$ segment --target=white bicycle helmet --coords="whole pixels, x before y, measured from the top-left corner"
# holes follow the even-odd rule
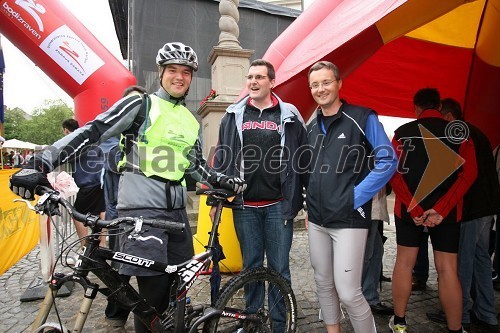
[[[162,66],[169,64],[178,64],[185,65],[191,67],[196,72],[198,68],[198,60],[197,56],[195,52],[191,47],[179,42],[172,42],[166,44],[161,48],[159,50],[157,55],[156,60],[157,65]]]

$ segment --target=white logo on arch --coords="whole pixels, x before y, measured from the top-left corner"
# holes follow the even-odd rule
[[[39,46],[45,52],[78,83],[81,84],[100,67],[104,65],[104,61],[75,33],[67,26],[64,25],[51,32]]]
[[[16,0],[15,3],[22,8],[33,17],[37,24],[40,31],[43,32],[44,30],[44,26],[41,18],[38,13],[45,14],[46,10],[42,5],[35,2],[37,0]]]

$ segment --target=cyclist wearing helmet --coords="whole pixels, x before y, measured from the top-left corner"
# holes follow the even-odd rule
[[[150,227],[142,229],[137,235],[123,236],[120,240],[122,252],[175,265],[191,258],[194,253],[190,228],[185,207],[187,195],[183,178],[186,171],[197,181],[205,181],[217,186],[230,187],[239,194],[247,185],[237,177],[227,177],[208,168],[202,154],[199,133],[200,125],[183,103],[192,80],[193,73],[198,67],[197,55],[192,48],[181,43],[167,43],[159,51],[156,59],[159,71],[160,87],[150,98],[133,95],[120,99],[106,112],[98,115],[96,119],[56,142],[50,147],[34,157],[30,169],[24,169],[12,175],[9,186],[13,192],[31,200],[39,184],[47,184],[45,175],[59,165],[70,161],[93,144],[97,145],[118,134],[128,137],[121,141],[126,144],[124,150],[125,155],[121,168],[123,172],[120,180],[117,207],[119,216],[139,217],[184,222],[186,227],[183,233],[166,233],[160,229]],[[119,272],[125,276],[136,276],[140,294],[161,313],[167,308],[170,282],[168,274],[161,274],[122,263]],[[135,324],[136,332],[148,332],[147,327],[136,319]],[[147,104],[145,115],[141,115],[141,105]]]

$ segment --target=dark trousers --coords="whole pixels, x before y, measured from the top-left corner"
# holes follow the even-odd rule
[[[169,296],[170,288],[174,280],[175,275],[171,277],[169,274],[161,274],[163,275],[151,276],[137,276],[136,278],[140,295],[145,299],[150,306],[155,307],[157,311],[161,313],[165,311],[169,304]],[[112,302],[108,302],[105,312],[107,318],[114,319],[128,319],[129,311],[122,308],[116,303]],[[134,315],[134,327],[136,333],[145,333],[151,331]],[[129,276],[122,275],[123,279],[129,283],[131,277]]]
[[[169,298],[170,288],[174,280],[175,275],[164,274],[156,276],[136,276],[140,295],[148,302],[148,304],[156,308],[159,313],[163,313],[167,308],[169,304]],[[145,333],[150,332],[147,326],[142,323],[135,315],[134,317],[134,325],[136,333]]]
[[[106,169],[104,176],[104,188],[103,186],[106,209],[106,219],[110,220],[119,217],[116,208],[117,203],[118,185],[120,177],[120,174],[114,173]],[[119,304],[113,301],[108,301],[105,311],[106,318],[116,320],[127,320],[129,314],[129,310],[121,308]],[[113,228],[108,229],[109,248],[114,251],[120,251],[119,241],[119,237],[115,235],[119,229]],[[112,261],[111,266],[116,269],[120,268],[118,263]],[[124,280],[129,281],[131,276],[121,275]]]
[[[413,277],[418,280],[423,282],[427,282],[429,275],[429,267],[428,246],[429,234],[426,232],[424,232],[420,244],[416,262],[413,271]]]
[[[496,237],[495,238],[495,251],[493,264],[493,268],[498,274],[500,271],[500,225],[499,221],[497,221],[495,233]]]

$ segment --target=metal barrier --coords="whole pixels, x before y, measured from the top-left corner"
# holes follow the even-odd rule
[[[55,257],[59,258],[61,251],[75,241],[76,228],[69,214],[66,210],[61,210],[61,216],[53,216],[51,220],[53,230],[55,238]],[[32,301],[44,298],[48,285],[48,284],[41,275],[36,276],[21,296],[20,301],[25,302]],[[66,283],[61,289],[56,297],[64,297],[70,295],[74,286],[73,283]],[[71,204],[73,204],[76,198],[76,194],[68,198]],[[68,172],[69,166],[64,169],[60,168],[59,172],[64,171]],[[75,256],[77,255],[76,250],[74,254]],[[65,258],[61,258],[61,260],[65,260]]]

